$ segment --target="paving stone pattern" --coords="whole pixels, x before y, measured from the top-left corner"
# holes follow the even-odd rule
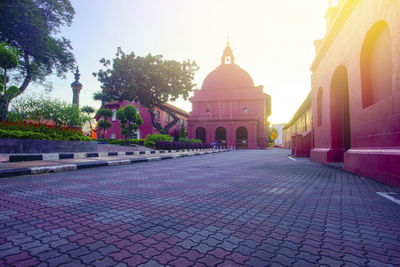
[[[304,159],[293,161],[287,158],[288,150],[271,150],[267,151],[236,151],[163,161],[80,170],[61,173],[0,179],[0,266],[225,266],[400,266],[400,206],[380,196],[376,192],[400,192],[399,188],[394,188]]]

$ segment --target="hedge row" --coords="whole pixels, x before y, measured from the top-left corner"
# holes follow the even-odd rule
[[[58,140],[79,141],[93,141],[90,137],[85,136],[80,129],[69,127],[62,127],[50,125],[44,125],[32,123],[22,122],[10,122],[0,121],[0,129],[1,131],[0,138],[6,138],[29,139]]]
[[[10,130],[6,130],[0,129],[0,138],[24,139],[31,139],[52,140],[57,140],[78,141],[91,141],[93,140],[89,137],[82,135],[81,136],[77,135],[73,135],[65,137],[56,133],[50,133],[48,134],[40,132],[26,131]]]
[[[172,142],[172,140],[173,140],[171,136],[163,134],[148,134],[145,139],[144,144],[147,147],[151,147],[155,146],[155,143],[159,141],[163,141]]]
[[[144,145],[144,143],[145,139],[127,139],[129,140],[121,139],[117,139],[113,140],[109,140],[107,143],[109,144],[118,145],[127,145],[131,144],[140,145]]]
[[[179,142],[190,143],[201,143],[203,142],[199,139],[182,138],[181,138],[179,138]]]
[[[165,150],[170,150],[189,149],[208,149],[213,148],[213,145],[212,144],[200,143],[190,143],[178,142],[158,141],[155,143],[155,147],[156,149]]]

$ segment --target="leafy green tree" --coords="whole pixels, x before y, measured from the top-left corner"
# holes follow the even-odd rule
[[[186,137],[186,132],[184,124],[184,122],[183,120],[180,128],[179,139],[179,140],[187,138]]]
[[[12,73],[11,79],[20,85],[17,89],[13,88],[11,94],[6,93],[0,96],[0,119],[5,119],[7,114],[8,108],[11,100],[25,91],[28,86],[31,82],[44,83],[46,77],[54,73],[60,77],[64,77],[66,72],[73,69],[75,61],[72,51],[71,44],[69,40],[59,35],[60,28],[64,26],[70,26],[75,12],[69,0],[0,0],[0,42],[5,42],[16,49],[19,52],[18,57],[19,64]]]
[[[125,136],[125,140],[132,138],[134,132],[137,130],[138,126],[142,125],[143,121],[139,113],[138,113],[136,108],[132,105],[128,105],[123,108],[118,110],[116,114],[117,119],[120,121],[121,129],[121,135]]]
[[[113,99],[133,101],[137,101],[143,106],[147,108],[151,116],[153,126],[161,133],[167,134],[170,128],[174,126],[179,120],[176,116],[173,110],[164,105],[167,101],[173,101],[180,97],[186,100],[196,84],[193,83],[194,74],[198,69],[196,62],[188,60],[181,63],[174,60],[166,60],[160,55],[154,56],[150,54],[144,57],[136,56],[133,52],[129,54],[125,54],[119,47],[116,56],[112,62],[103,58],[100,61],[106,69],[92,74],[101,82],[103,92]],[[172,121],[163,127],[156,119],[154,113],[155,107],[165,111],[172,117]]]
[[[106,104],[105,103],[112,100],[106,93],[102,91],[98,91],[93,94],[93,99],[97,101],[101,101],[101,105],[102,107]]]
[[[7,70],[9,70],[18,67],[19,62],[18,59],[18,53],[16,48],[11,46],[9,46],[5,43],[3,41],[0,45],[0,68],[2,69],[3,73],[2,80],[1,80],[3,88],[1,88],[2,90],[1,91],[4,95],[7,88],[6,84],[8,81]]]
[[[272,127],[270,127],[269,130],[268,137],[270,142],[272,143],[276,142],[275,141],[278,137],[278,130],[276,128]]]
[[[0,77],[0,108],[11,99],[18,95],[19,91],[18,87],[12,86],[7,87],[7,83],[9,80],[7,73],[7,71],[18,67],[19,62],[18,59],[18,52],[16,48],[8,45],[3,42],[0,45],[0,66],[2,73]],[[1,113],[0,109],[0,120],[6,120],[6,114]]]
[[[93,107],[87,105],[85,106],[84,106],[79,110],[86,115],[87,121],[86,119],[85,123],[89,123],[89,126],[93,131],[91,121],[93,117],[92,116],[92,115],[95,111]]]
[[[13,101],[11,111],[7,115],[7,120],[12,121],[33,121],[42,124],[46,124],[53,123],[58,126],[81,127],[90,117],[80,112],[77,106],[48,97],[42,96],[39,97],[27,96],[22,98],[18,98]]]
[[[82,112],[88,115],[89,116],[95,111],[93,107],[86,105],[87,106],[83,106],[81,109],[81,113]]]
[[[97,112],[96,117],[100,117],[102,119],[98,121],[97,126],[102,132],[102,137],[104,140],[106,130],[110,128],[112,125],[107,119],[111,117],[112,116],[112,112],[110,109],[102,107]]]

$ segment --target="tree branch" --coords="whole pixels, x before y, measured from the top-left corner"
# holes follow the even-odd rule
[[[25,50],[24,52],[24,55],[25,65],[27,73],[26,77],[25,77],[23,82],[19,89],[19,91],[18,95],[24,92],[25,90],[28,86],[31,81],[32,77],[32,75],[29,58],[28,52],[27,54]]]
[[[179,118],[177,117],[175,112],[170,109],[165,107],[161,105],[159,105],[158,108],[169,114],[173,119],[172,121],[165,126],[163,130],[168,133],[171,128],[179,122]]]
[[[164,127],[163,129],[160,123],[156,120],[153,108],[148,108],[148,111],[151,117],[152,123],[152,124],[159,132],[164,134],[168,134],[168,132],[165,132],[165,131]]]

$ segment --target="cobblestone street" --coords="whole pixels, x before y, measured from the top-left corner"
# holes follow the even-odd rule
[[[115,266],[271,266],[400,266],[400,205],[384,197],[376,192],[394,192],[393,197],[399,199],[400,190],[333,168],[303,159],[291,160],[288,156],[289,150],[248,150],[204,155],[200,156],[126,165],[81,170],[51,174],[0,179],[0,266]]]

